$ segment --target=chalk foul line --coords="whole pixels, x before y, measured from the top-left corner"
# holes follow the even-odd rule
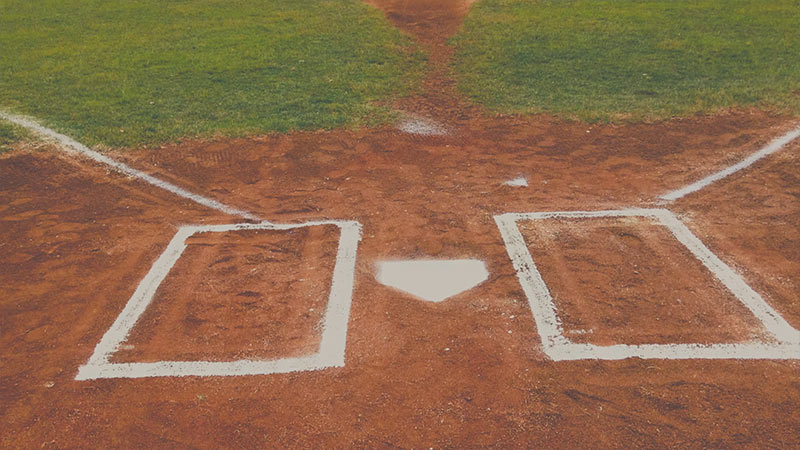
[[[87,380],[101,378],[132,378],[166,376],[226,376],[267,374],[314,370],[344,366],[346,340],[354,282],[357,247],[361,237],[361,224],[353,220],[322,220],[293,224],[278,224],[262,219],[250,212],[226,205],[216,200],[194,193],[95,151],[67,136],[45,127],[32,119],[0,111],[0,118],[18,125],[46,138],[52,139],[63,149],[72,151],[127,175],[211,209],[259,223],[251,224],[183,226],[141,282],[121,313],[97,345],[88,362],[79,369],[76,380]],[[125,339],[151,301],[158,287],[186,247],[186,239],[194,233],[231,231],[257,229],[284,230],[325,225],[334,225],[340,228],[340,238],[326,312],[322,327],[322,336],[318,352],[304,357],[267,360],[243,360],[228,362],[200,361],[161,361],[150,363],[112,363],[108,360]]]
[[[71,138],[46,127],[28,118],[15,115],[0,111],[0,118],[18,125],[44,137],[54,140],[64,148],[107,166],[125,175],[133,177],[156,187],[162,189],[206,207],[234,216],[238,216],[251,221],[268,222],[249,212],[229,206],[210,198],[194,193],[144,172],[136,169],[93,150]]]
[[[712,174],[698,181],[681,188],[660,196],[660,200],[671,202],[704,188],[713,183],[729,176],[752,165],[759,160],[781,149],[800,136],[800,125],[798,127],[773,140],[769,144],[743,160],[733,165]]]

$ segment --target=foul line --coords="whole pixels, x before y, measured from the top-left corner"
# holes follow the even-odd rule
[[[666,201],[674,201],[684,196],[697,191],[715,182],[750,166],[759,160],[781,149],[794,140],[800,137],[800,126],[780,137],[775,139],[766,146],[742,161],[708,176],[696,182],[684,187],[660,196],[659,199]]]
[[[356,254],[361,235],[361,223],[351,220],[332,220],[312,221],[296,224],[278,224],[262,219],[247,211],[229,206],[210,198],[194,193],[97,152],[67,136],[45,127],[31,119],[0,111],[0,118],[21,126],[41,136],[52,139],[64,149],[70,150],[122,173],[211,209],[259,223],[251,224],[183,226],[138,286],[131,299],[98,344],[88,362],[80,368],[76,379],[83,380],[99,378],[169,376],[215,376],[281,373],[344,366],[347,331],[354,284]],[[111,364],[108,358],[126,338],[148,305],[157,288],[186,247],[185,240],[194,233],[258,229],[289,230],[303,227],[333,225],[340,227],[340,238],[319,350],[316,354],[306,357],[256,361],[243,360],[231,362],[187,361],[163,361],[152,363]]]
[[[247,220],[271,223],[262,219],[249,212],[229,206],[207,197],[193,193],[173,184],[155,177],[95,151],[67,136],[45,127],[31,119],[10,114],[0,111],[0,117],[45,137],[52,139],[65,148],[70,149],[87,158],[106,165],[123,174],[136,178],[154,186],[209,208],[231,215],[241,217]]]

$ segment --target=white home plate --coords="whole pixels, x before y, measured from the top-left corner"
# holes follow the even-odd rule
[[[384,261],[377,264],[377,279],[380,283],[403,291],[425,300],[433,302],[440,302],[450,297],[474,287],[487,279],[489,274],[483,261],[477,260],[420,260],[418,261]]]

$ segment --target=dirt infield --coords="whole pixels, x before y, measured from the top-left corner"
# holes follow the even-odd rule
[[[286,231],[254,231],[200,234],[190,238],[188,247],[161,287],[154,302],[143,315],[127,340],[128,347],[122,349],[113,356],[112,362],[122,362],[170,360],[207,360],[265,359],[303,355],[314,351],[320,344],[316,328],[323,315],[336,254],[337,228],[328,226]],[[177,303],[173,299],[187,299]]]
[[[160,178],[282,224],[324,219],[356,220],[362,224],[344,368],[239,377],[169,377],[75,381],[76,374],[181,224],[235,224],[242,219],[210,210],[90,162],[43,147],[0,155],[0,411],[3,448],[132,447],[391,447],[410,448],[533,447],[800,447],[800,360],[689,360],[553,361],[541,351],[539,332],[493,217],[506,212],[590,210],[660,206],[659,196],[742,159],[796,125],[791,119],[747,111],[652,124],[591,126],[549,118],[486,117],[447,88],[445,36],[455,31],[467,4],[442,2],[427,10],[424,2],[377,2],[394,22],[413,33],[440,58],[421,98],[401,100],[397,108],[432,118],[448,127],[447,136],[419,136],[388,128],[353,131],[313,132],[213,141],[186,141],[157,149],[110,152],[113,157]],[[319,341],[319,323],[336,251],[336,230],[319,229],[196,235],[114,361],[137,362],[165,359],[214,360],[295,356],[312,351]],[[526,241],[562,311],[569,338],[601,345],[617,343],[734,342],[764,335],[759,323],[664,231],[635,220],[603,220],[593,223],[544,222],[523,226]],[[796,143],[743,171],[669,205],[693,232],[795,328],[800,328],[800,143]],[[384,259],[482,259],[490,279],[441,303],[424,302],[375,281],[375,263]],[[504,186],[504,182],[524,176],[528,187]]]
[[[533,258],[552,294],[564,328],[572,341],[604,345],[625,344],[655,344],[743,342],[750,339],[759,329],[759,323],[732,294],[665,229],[640,218],[584,220],[555,220],[524,223],[520,227],[526,242],[531,243]]]

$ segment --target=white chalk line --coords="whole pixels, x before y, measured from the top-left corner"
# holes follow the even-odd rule
[[[743,358],[762,359],[799,358],[800,344],[784,340],[788,335],[796,342],[798,333],[754,291],[726,265],[714,255],[669,211],[663,210],[658,214],[626,214],[651,210],[621,210],[623,211],[561,212],[499,215],[495,218],[532,310],[546,352],[555,360],[582,359],[619,359],[632,357],[677,359],[688,358]],[[640,215],[663,218],[665,212],[668,217],[664,223],[729,289],[740,291],[744,299],[735,294],[777,338],[784,337],[778,344],[753,343],[700,345],[694,344],[596,346],[589,344],[574,344],[564,336],[550,294],[527,249],[515,222],[526,218],[585,217]],[[159,376],[215,376],[246,375],[311,370],[343,365],[347,325],[354,281],[355,256],[360,234],[360,223],[352,221],[325,221],[291,225],[276,225],[245,211],[191,192],[94,151],[74,140],[41,125],[32,120],[0,111],[0,117],[56,141],[64,147],[125,174],[207,207],[248,220],[261,221],[262,226],[275,225],[272,229],[288,229],[297,227],[335,224],[342,230],[320,350],[317,354],[299,358],[289,358],[267,361],[242,360],[229,362],[195,361],[164,361],[152,363],[108,363],[109,357],[127,337],[129,332],[151,301],[156,289],[185,249],[185,239],[193,233],[214,230],[204,227],[183,227],[143,280],[121,314],[97,346],[88,363],[82,366],[76,379],[113,378],[120,377],[133,378]],[[782,148],[800,135],[799,126],[742,161],[688,186],[661,196],[662,200],[671,201],[685,196],[751,165],[760,159]],[[695,253],[696,249],[705,250],[705,259]],[[724,273],[728,271],[734,278],[716,272]]]
[[[709,185],[733,174],[750,166],[759,160],[783,148],[800,136],[800,126],[771,141],[769,144],[743,160],[731,166],[721,170],[685,187],[672,191],[659,197],[660,200],[667,201],[673,201],[704,188]]]
[[[85,380],[103,378],[137,378],[161,376],[227,376],[284,373],[344,366],[347,331],[352,299],[357,246],[361,235],[360,223],[353,221],[318,221],[301,224],[288,224],[284,225],[264,223],[254,224],[247,223],[227,225],[194,225],[181,227],[162,254],[153,265],[115,321],[99,342],[88,362],[79,368],[76,380]],[[186,240],[195,233],[223,232],[249,230],[285,230],[324,225],[334,225],[340,228],[339,244],[327,306],[323,321],[320,345],[317,353],[303,357],[266,360],[241,360],[226,362],[204,361],[161,361],[149,363],[110,363],[110,358],[128,338],[130,332],[152,302],[158,288],[186,248]]]
[[[494,216],[520,283],[527,298],[546,354],[554,360],[647,358],[662,359],[800,359],[800,332],[791,326],[729,267],[715,255],[671,212],[665,209],[633,209],[594,211],[565,211],[522,213],[510,213]],[[565,336],[550,292],[535,264],[517,225],[517,221],[559,218],[585,219],[599,217],[647,217],[664,226],[734,294],[759,320],[776,343],[759,341],[731,344],[662,344],[632,345],[622,344],[607,346],[574,343]]]
[[[155,177],[95,151],[67,136],[45,127],[31,119],[0,111],[0,118],[7,120],[42,136],[53,140],[62,146],[92,160],[108,166],[117,171],[140,180],[181,197],[195,202],[206,207],[231,215],[241,217],[247,220],[268,222],[251,213],[240,209],[229,206],[207,197],[193,193],[173,184]]]
[[[0,111],[0,117],[54,141],[62,147],[113,169],[211,209],[259,223],[226,225],[196,225],[182,226],[141,282],[113,324],[101,339],[87,363],[79,368],[76,380],[86,380],[98,378],[135,378],[159,376],[225,376],[282,373],[344,366],[346,339],[353,292],[357,249],[361,236],[361,224],[356,221],[323,220],[292,224],[276,224],[260,218],[251,213],[192,192],[131,167],[93,150],[67,136],[45,127],[31,119]],[[326,313],[323,321],[320,348],[316,354],[300,358],[285,358],[266,361],[244,360],[229,362],[195,361],[163,361],[151,363],[110,363],[109,358],[127,338],[131,330],[152,301],[157,289],[186,248],[186,239],[194,233],[259,229],[282,230],[324,225],[334,225],[340,227],[340,238]]]

